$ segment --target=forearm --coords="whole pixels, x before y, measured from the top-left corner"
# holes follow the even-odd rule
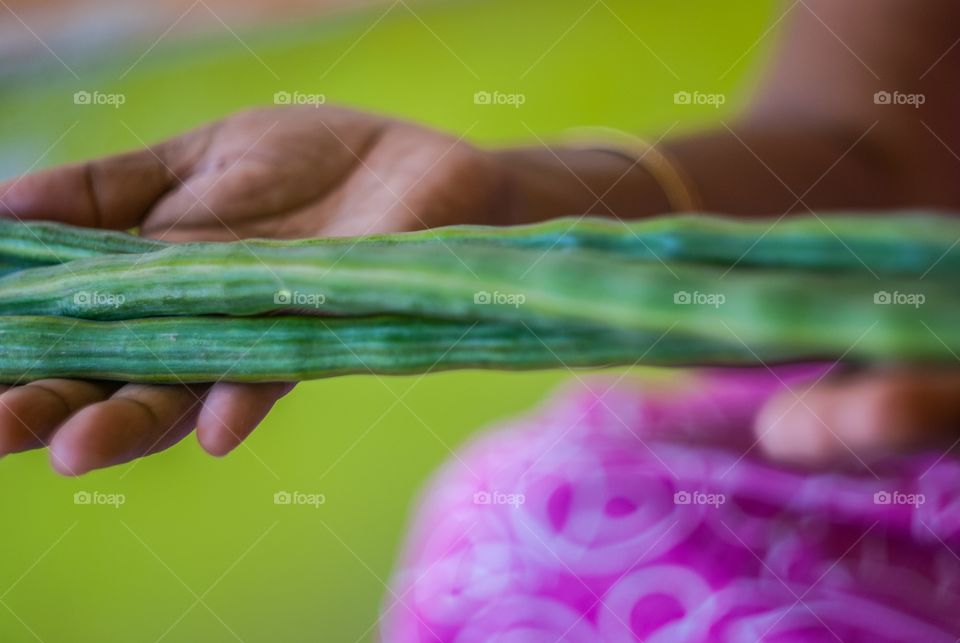
[[[657,146],[682,172],[704,210],[743,215],[779,215],[795,211],[864,208],[923,207],[960,208],[960,189],[955,178],[960,170],[960,127],[954,115],[960,107],[960,86],[952,79],[960,65],[960,47],[953,46],[960,35],[960,5],[944,0],[917,3],[910,0],[811,0],[790,10],[776,54],[750,104],[739,119],[706,132],[667,140]],[[498,154],[514,179],[518,220],[531,221],[566,214],[607,214],[627,218],[671,211],[662,183],[626,155],[573,150],[531,148],[502,151]],[[922,104],[884,104],[873,99],[877,91],[921,97]]]
[[[746,124],[667,141],[658,146],[686,176],[686,182],[703,210],[738,215],[776,215],[808,209],[881,208],[907,204],[906,189],[897,182],[895,168],[885,165],[881,152],[872,146],[868,132],[829,131],[825,129]],[[541,147],[509,149],[497,153],[513,178],[516,192],[515,222],[526,223],[569,214],[607,215],[627,219],[669,212],[676,209],[668,200],[664,184],[627,153]]]

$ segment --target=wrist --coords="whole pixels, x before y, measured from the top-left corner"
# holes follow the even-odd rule
[[[587,215],[612,216],[627,219],[672,211],[671,204],[658,181],[644,166],[628,155],[604,149],[584,149],[542,146],[503,149],[492,152],[507,175],[508,217],[513,224],[531,223],[556,217]]]

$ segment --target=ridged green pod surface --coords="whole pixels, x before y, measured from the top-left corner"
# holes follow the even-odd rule
[[[433,318],[583,325],[629,332],[662,332],[670,328],[689,336],[728,341],[732,335],[751,345],[794,345],[838,355],[857,341],[870,348],[872,355],[923,359],[944,349],[939,341],[960,352],[955,286],[939,280],[882,280],[855,274],[842,276],[779,270],[745,270],[728,272],[717,267],[677,265],[671,269],[657,263],[633,261],[595,251],[581,251],[573,255],[507,248],[464,247],[455,252],[426,252],[414,247],[329,246],[252,248],[238,243],[172,247],[143,255],[116,255],[74,261],[66,265],[25,270],[0,279],[0,314],[47,315],[109,320],[163,316],[248,315],[292,311],[331,315],[400,314]],[[906,305],[878,305],[876,298],[884,292],[915,294],[923,298],[923,309]]]
[[[514,370],[632,365],[636,363],[681,364],[695,351],[705,362],[721,364],[746,364],[756,359],[742,344],[694,341],[677,335],[658,336],[587,328],[558,328],[499,322],[465,322],[396,317],[344,319],[292,316],[248,318],[161,318],[108,322],[85,321],[58,317],[0,316],[0,342],[4,347],[0,362],[0,382],[15,383],[50,377],[69,377],[164,383],[224,381],[293,381],[349,374],[393,375],[470,368]],[[790,357],[767,355],[774,360]]]
[[[589,249],[658,262],[700,263],[727,266],[779,267],[821,271],[850,270],[880,275],[921,276],[935,270],[945,274],[960,270],[960,219],[952,214],[923,211],[885,213],[845,213],[746,220],[702,214],[655,217],[628,222],[596,217],[567,217],[536,224],[506,227],[482,226],[454,226],[411,233],[367,236],[361,239],[335,237],[286,241],[254,239],[244,241],[253,247],[340,246],[432,246],[453,249],[463,246],[505,247],[557,251]],[[120,232],[88,229],[46,222],[21,222],[0,219],[0,262],[10,266],[32,266],[60,263],[104,254],[149,252],[168,247],[167,243]]]
[[[47,223],[0,222],[0,258],[10,271],[0,279],[0,337],[5,342],[0,374],[3,381],[52,376],[82,376],[140,381],[180,381],[301,379],[354,372],[406,373],[438,368],[532,368],[626,364],[753,364],[816,359],[951,362],[960,351],[960,300],[957,296],[959,224],[954,218],[930,214],[890,216],[801,217],[772,221],[742,221],[697,215],[651,219],[628,224],[602,219],[565,219],[514,228],[454,227],[414,233],[356,238],[168,244],[122,233],[87,230]],[[260,335],[278,348],[274,354],[251,338]]]

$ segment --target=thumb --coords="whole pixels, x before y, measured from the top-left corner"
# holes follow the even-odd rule
[[[171,189],[179,185],[206,147],[208,127],[144,149],[73,164],[64,165],[14,178],[0,183],[0,216],[26,220],[42,219],[86,227],[121,229],[135,227],[155,203]]]

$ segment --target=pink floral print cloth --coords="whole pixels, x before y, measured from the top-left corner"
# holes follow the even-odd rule
[[[942,454],[905,456],[852,473],[802,471],[765,461],[755,444],[750,424],[760,404],[774,392],[811,374],[810,368],[772,371],[719,371],[625,384],[599,380],[572,387],[534,415],[482,436],[446,465],[429,486],[415,518],[405,554],[385,605],[380,636],[389,643],[440,642],[462,643],[727,642],[957,642],[960,628],[960,462]]]

